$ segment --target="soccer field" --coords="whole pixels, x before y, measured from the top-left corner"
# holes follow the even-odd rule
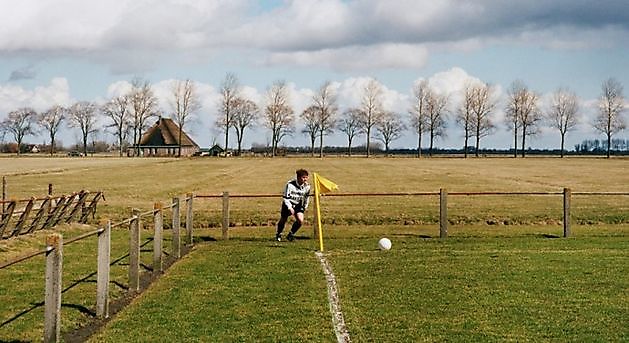
[[[629,296],[624,290],[629,289],[629,267],[626,263],[629,249],[629,227],[581,227],[576,230],[578,238],[560,239],[532,227],[521,227],[508,234],[471,227],[456,230],[447,241],[439,240],[430,228],[414,227],[367,227],[335,227],[327,229],[326,256],[336,276],[341,308],[351,340],[358,342],[429,341],[624,341],[629,338],[627,325]],[[148,341],[336,341],[328,302],[325,277],[315,253],[317,242],[303,234],[295,243],[275,243],[268,238],[273,233],[267,229],[236,229],[230,241],[211,241],[215,233],[206,230],[208,242],[199,245],[132,305],[121,313],[90,341],[121,342],[143,337]],[[392,240],[393,248],[388,251],[378,251],[377,240],[385,236]]]
[[[44,195],[50,182],[56,195],[84,189],[104,191],[106,200],[99,204],[96,221],[110,219],[114,222],[130,217],[131,209],[150,210],[157,201],[168,204],[173,197],[192,192],[198,194],[277,194],[277,198],[231,198],[229,241],[221,241],[221,199],[195,199],[194,209],[196,246],[193,251],[166,271],[160,279],[108,324],[92,341],[136,341],[139,336],[154,341],[336,341],[328,301],[326,278],[315,252],[319,244],[313,237],[311,208],[297,243],[272,242],[282,187],[300,166],[319,173],[340,185],[340,193],[438,192],[441,187],[453,192],[559,192],[566,186],[577,192],[627,192],[629,159],[574,158],[480,159],[338,158],[216,159],[0,158],[0,171],[7,176],[9,198],[25,198]],[[449,238],[439,240],[439,196],[349,197],[323,197],[322,202],[326,257],[336,276],[341,308],[352,341],[534,341],[563,340],[626,341],[628,315],[629,202],[627,196],[572,196],[572,238],[562,239],[562,196],[450,196],[448,202]],[[43,323],[43,256],[0,270],[0,341],[41,340]],[[96,238],[92,238],[64,247],[62,331],[66,335],[94,319]],[[115,229],[112,235],[111,295],[114,300],[126,294],[128,259],[128,230]],[[7,261],[25,251],[42,249],[46,231],[0,242],[0,261]],[[63,226],[64,241],[94,228]],[[150,245],[142,249],[143,272],[150,274],[151,252]],[[380,237],[390,237],[394,248],[385,252],[376,249]],[[144,244],[150,244],[151,225],[142,234]],[[167,229],[164,252],[170,251],[170,233]]]

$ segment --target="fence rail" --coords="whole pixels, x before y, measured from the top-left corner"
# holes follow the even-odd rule
[[[6,239],[52,227],[63,222],[68,223],[74,221],[85,223],[90,215],[94,216],[99,200],[104,199],[103,192],[98,192],[80,191],[69,195],[51,196],[40,198],[33,197],[29,199],[13,200],[3,201],[3,205],[7,205],[0,214],[0,239]],[[23,207],[18,209],[18,204],[26,203]]]
[[[111,260],[111,228],[128,226],[129,236],[128,292],[132,293],[140,291],[140,252],[141,242],[140,238],[143,219],[150,218],[148,221],[153,223],[153,244],[152,273],[159,273],[163,271],[163,259],[166,254],[163,250],[164,228],[164,211],[172,210],[172,256],[175,260],[181,257],[181,245],[180,224],[181,216],[185,217],[185,240],[188,245],[193,245],[193,202],[195,198],[222,198],[223,232],[223,239],[229,239],[229,222],[230,198],[277,198],[279,194],[230,194],[226,192],[220,194],[196,195],[189,193],[183,198],[175,197],[170,204],[154,203],[153,209],[143,212],[135,208],[130,217],[119,222],[104,221],[94,230],[64,241],[62,236],[57,233],[47,236],[46,249],[30,252],[0,264],[0,270],[40,255],[46,255],[46,283],[44,329],[44,342],[56,342],[60,337],[61,313],[60,309],[62,292],[63,247],[93,236],[98,236],[97,258],[96,311],[97,318],[107,318],[109,314],[109,279]],[[439,238],[447,239],[448,221],[448,196],[508,196],[512,195],[543,196],[563,196],[563,217],[564,237],[570,237],[570,212],[572,196],[629,196],[629,192],[573,192],[565,187],[562,192],[456,192],[448,193],[446,189],[442,189],[438,192],[358,193],[333,193],[324,195],[330,197],[439,196]],[[180,200],[186,203],[186,212],[182,214]],[[57,203],[57,208],[63,206]]]
[[[44,328],[43,333],[44,342],[58,342],[60,338],[62,296],[63,248],[71,244],[93,236],[98,236],[96,283],[96,299],[95,312],[97,318],[107,318],[109,314],[109,307],[110,297],[109,293],[110,273],[111,259],[111,228],[129,224],[129,230],[129,293],[140,291],[140,250],[142,245],[140,238],[141,221],[143,217],[152,217],[153,227],[153,258],[152,273],[162,273],[164,269],[163,233],[164,211],[172,209],[172,252],[168,255],[172,256],[175,260],[181,258],[180,215],[180,199],[176,196],[169,205],[156,202],[153,209],[142,213],[138,209],[133,209],[131,217],[117,223],[112,223],[108,220],[101,223],[97,229],[66,240],[58,233],[53,233],[47,236],[45,249],[27,253],[0,264],[0,270],[41,255],[46,255],[45,264]],[[190,193],[183,198],[186,205],[186,244],[193,245],[192,205],[194,196]]]

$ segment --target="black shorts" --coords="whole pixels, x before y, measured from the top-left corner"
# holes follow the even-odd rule
[[[289,209],[284,202],[283,204],[282,202],[281,212],[281,216],[283,217],[287,217],[291,216],[291,213]],[[305,210],[303,206],[301,205],[294,205],[293,208],[296,214],[297,213],[304,213]]]

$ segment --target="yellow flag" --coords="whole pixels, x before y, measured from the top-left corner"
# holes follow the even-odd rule
[[[331,181],[323,177],[316,173],[315,174],[315,182],[316,182],[319,189],[320,193],[327,193],[338,189],[338,185]]]
[[[320,202],[319,197],[321,193],[327,193],[338,189],[338,185],[331,181],[325,178],[317,174],[319,173],[314,173],[314,180],[315,198],[314,196],[317,218],[317,226],[319,239],[320,251],[322,252],[324,251],[321,219]]]

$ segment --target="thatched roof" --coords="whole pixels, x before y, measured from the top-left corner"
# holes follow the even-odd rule
[[[172,119],[160,117],[156,124],[149,128],[142,138],[139,145],[142,146],[179,146],[179,127]],[[199,147],[186,133],[182,131],[181,140],[181,147],[192,146]]]

